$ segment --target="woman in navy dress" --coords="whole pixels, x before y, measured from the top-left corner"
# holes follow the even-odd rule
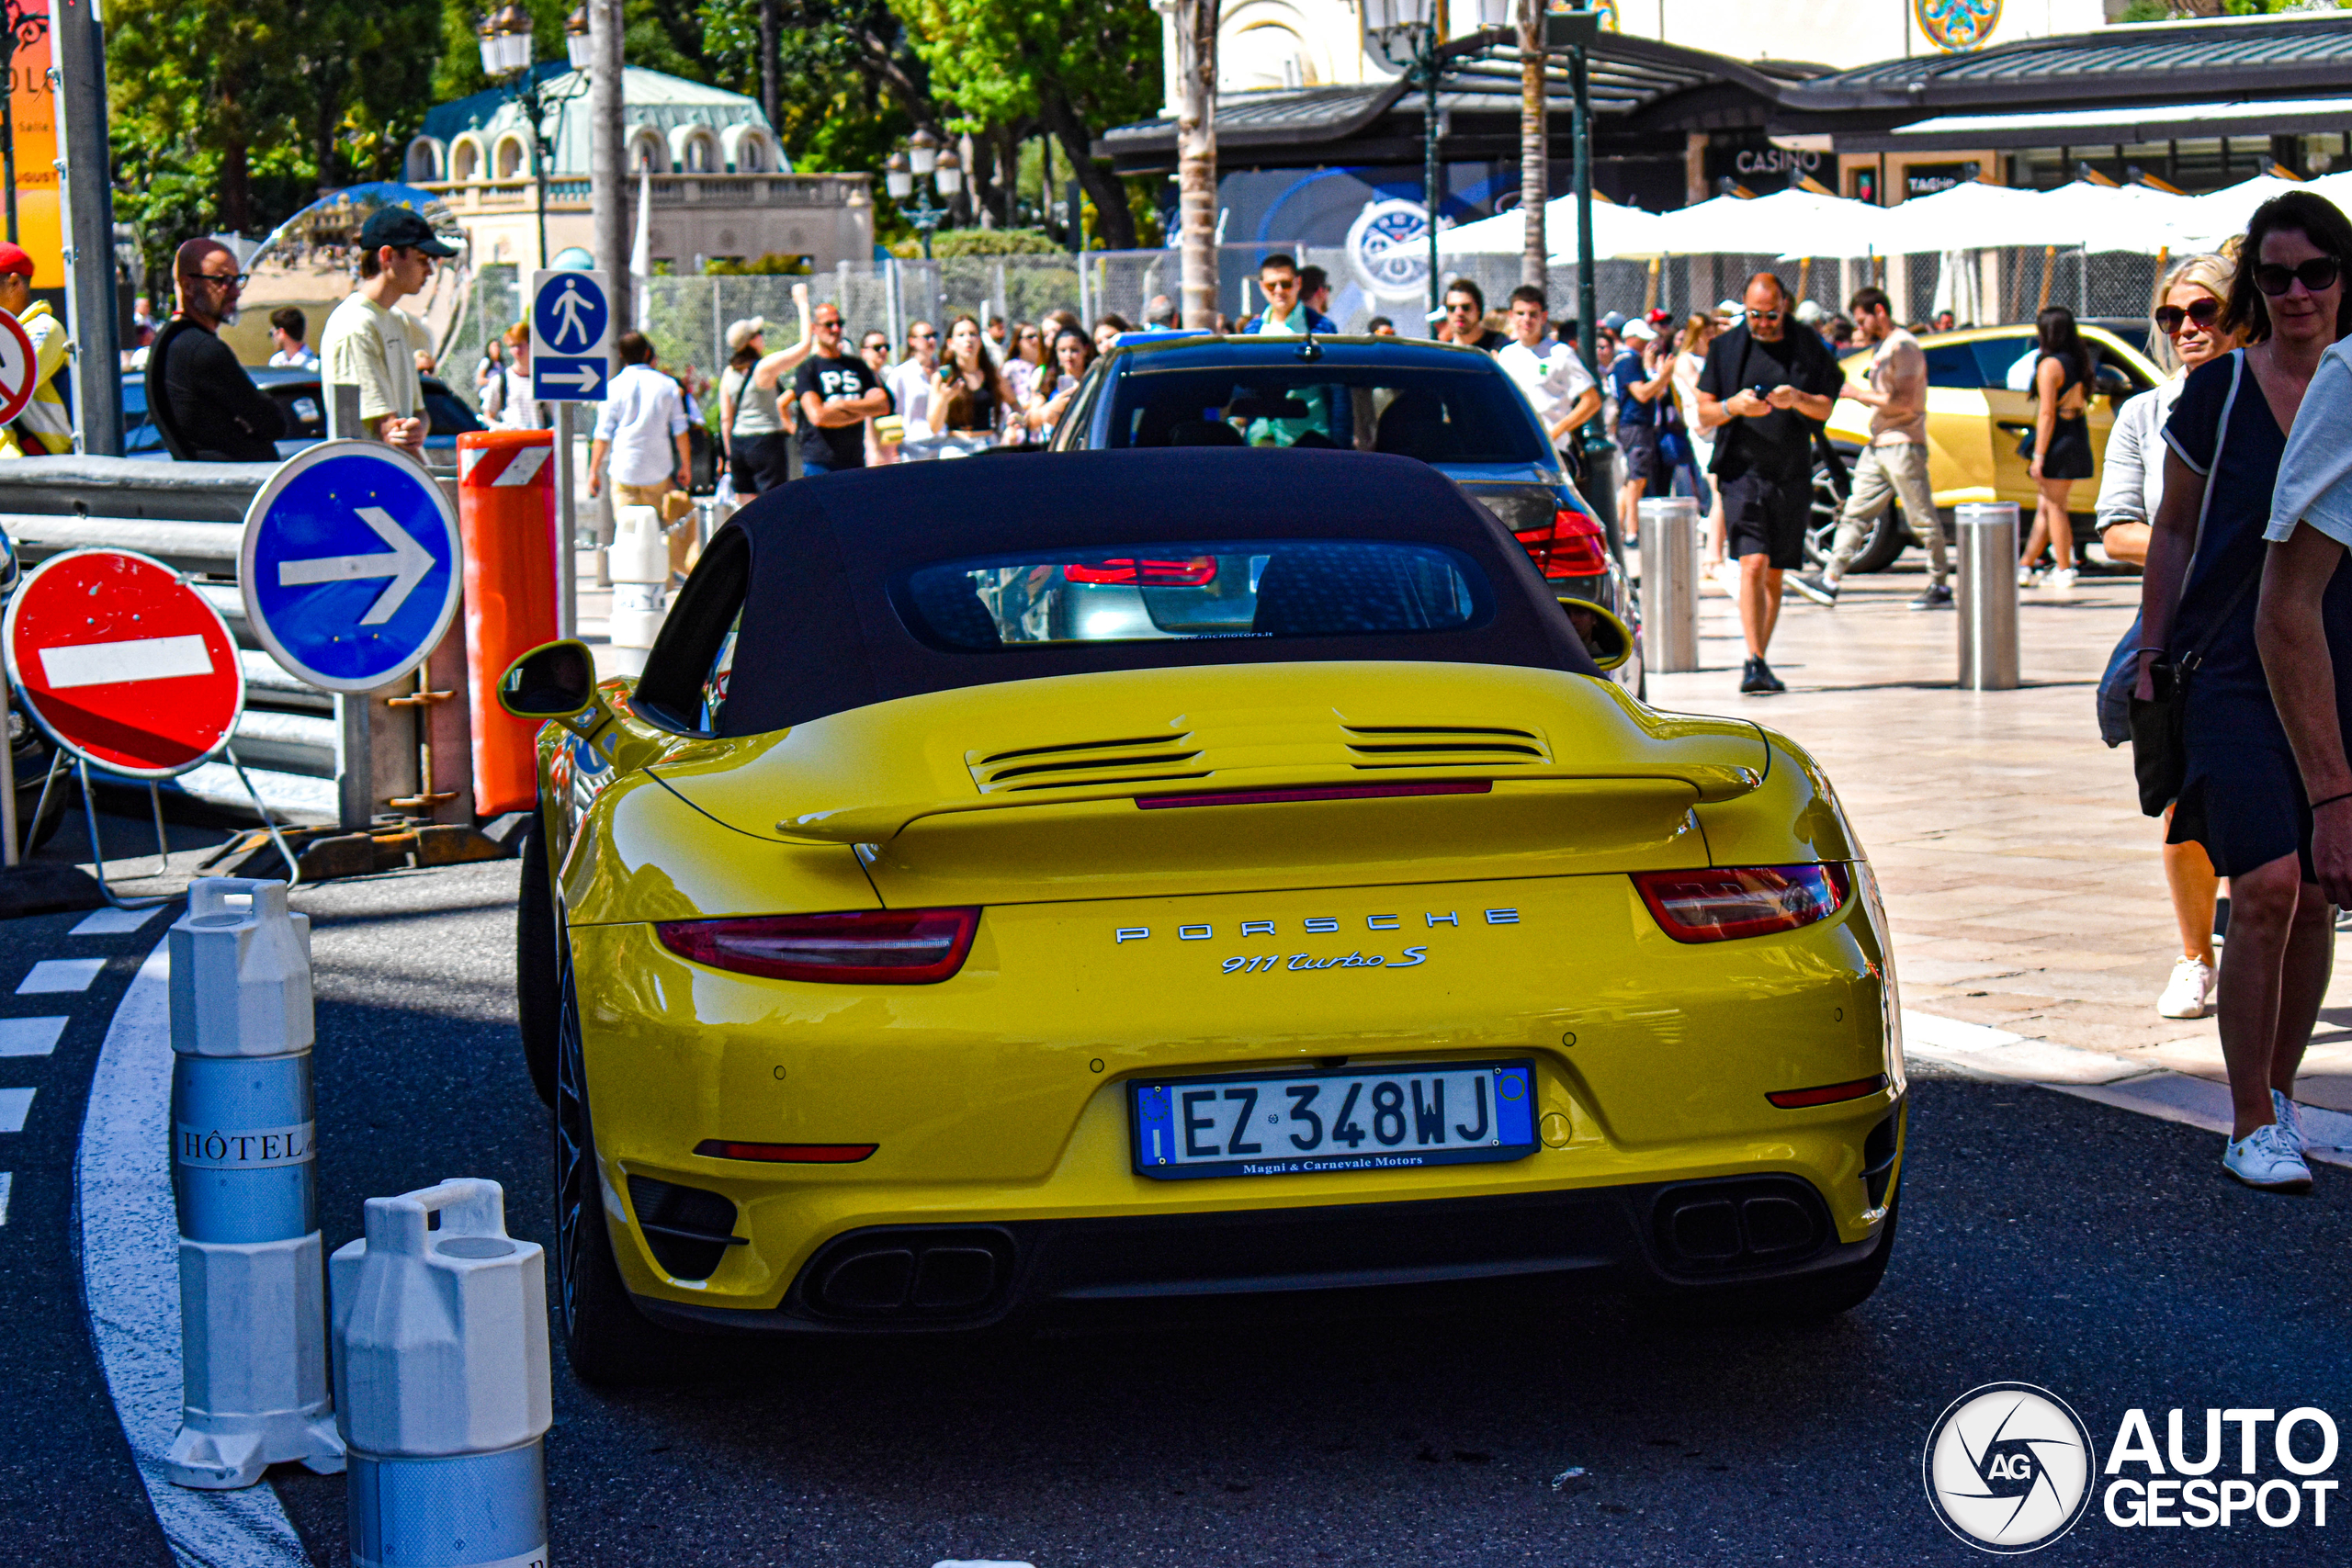
[[[2308,1190],[2311,1181],[2292,1088],[2332,969],[2333,914],[2310,868],[2311,809],[2256,646],[2256,612],[2272,494],[2289,432],[2322,356],[2340,334],[2352,223],[2322,197],[2295,191],[2263,204],[2250,224],[2222,321],[2251,345],[2200,367],[2188,378],[2166,427],[2165,490],[2154,525],[2143,581],[2142,698],[2155,694],[2157,652],[2171,670],[2193,663],[2186,718],[2187,768],[2169,840],[2203,843],[2218,873],[2232,879],[2231,923],[2218,985],[2218,1021],[2233,1097],[2233,1126],[2222,1163],[2238,1180],[2271,1190]],[[2352,652],[2352,573],[2326,589],[2324,615]]]

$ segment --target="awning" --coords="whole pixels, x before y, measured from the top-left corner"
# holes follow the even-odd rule
[[[2140,143],[2237,135],[2249,136],[2352,130],[2352,96],[2278,99],[2198,100],[2167,105],[2098,106],[2036,111],[1936,116],[1912,124],[1881,130],[1835,133],[1835,145],[1840,152],[1912,152],[2087,144]]]

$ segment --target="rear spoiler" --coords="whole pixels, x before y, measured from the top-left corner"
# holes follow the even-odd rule
[[[1222,802],[1216,798],[1329,789],[1388,794],[1391,786],[1471,782],[1487,787],[1476,793],[1552,795],[1591,806],[1681,810],[1738,798],[1761,785],[1762,773],[1745,766],[1701,763],[1589,774],[1555,769],[1471,779],[1386,775],[1375,782],[1352,770],[1283,771],[1280,776],[1238,780],[1228,773],[1214,784],[1176,784],[1142,793],[1132,784],[995,795],[821,809],[788,815],[774,823],[775,834],[789,842],[810,844],[882,844],[922,818],[1130,800],[1141,807],[1148,801],[1177,796],[1204,806],[1250,804],[1244,797]]]

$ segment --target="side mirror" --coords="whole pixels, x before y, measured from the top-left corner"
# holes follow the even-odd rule
[[[1564,596],[1558,602],[1600,671],[1612,671],[1630,660],[1634,651],[1634,637],[1629,627],[1615,615],[1593,602]]]
[[[565,719],[584,711],[594,701],[596,680],[592,651],[584,643],[567,639],[548,643],[529,650],[514,660],[500,679],[496,694],[502,708],[517,718],[535,721]]]

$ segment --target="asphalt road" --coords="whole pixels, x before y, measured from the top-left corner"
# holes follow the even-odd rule
[[[2312,1199],[2262,1197],[2223,1180],[2215,1137],[2043,1090],[1917,1077],[1901,1243],[1885,1287],[1861,1309],[1826,1327],[1679,1326],[1612,1298],[1518,1290],[1317,1303],[1293,1314],[1013,1340],[718,1351],[707,1376],[675,1387],[615,1393],[581,1388],[556,1354],[556,1422],[548,1450],[555,1561],[564,1564],[910,1565],[965,1556],[1080,1565],[1982,1562],[1938,1525],[1921,1496],[1920,1448],[1938,1413],[1976,1384],[2015,1379],[2051,1388],[2080,1412],[2104,1454],[2127,1407],[2149,1409],[2161,1443],[2167,1408],[2318,1406],[2352,1424],[2345,1264],[2352,1235],[2352,1173],[2324,1166]],[[297,892],[316,922],[322,1218],[330,1249],[358,1233],[363,1199],[464,1174],[503,1182],[514,1232],[548,1242],[547,1119],[522,1073],[510,1021],[513,863],[377,877]],[[8,1081],[43,1084],[27,1134],[10,1142],[17,1191],[1,1240],[0,1559],[40,1563],[161,1560],[87,1345],[63,1241],[76,1094],[119,987],[164,922],[135,937],[104,939],[109,962],[49,1059],[0,1061]],[[2326,1529],[2118,1529],[2094,1511],[2038,1561],[2083,1562],[2322,1560],[2352,1517],[2348,1501]],[[343,1481],[281,1469],[271,1479],[317,1562],[345,1562]],[[61,945],[68,917],[0,926],[0,983]]]

